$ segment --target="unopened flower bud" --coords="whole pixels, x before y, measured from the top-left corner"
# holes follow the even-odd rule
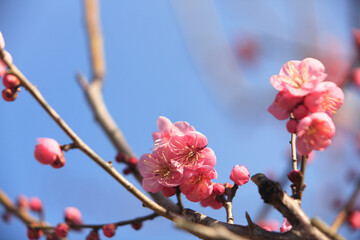
[[[161,190],[164,196],[166,197],[170,197],[174,195],[175,195],[176,191],[176,188],[174,187],[163,187]]]
[[[40,229],[36,229],[32,228],[35,227],[39,224],[33,223],[32,223],[30,227],[29,225],[27,228],[27,235],[28,239],[32,240],[39,239],[43,234],[42,230]]]
[[[31,210],[37,212],[41,212],[43,211],[43,207],[42,202],[39,198],[35,197],[34,197],[29,200],[29,206]]]
[[[290,133],[296,133],[296,129],[298,124],[298,121],[294,119],[289,119],[286,125],[287,131]]]
[[[56,235],[56,236],[65,238],[67,235],[69,231],[69,229],[70,229],[68,224],[64,223],[59,223],[54,230]]]
[[[348,217],[348,221],[352,229],[357,230],[360,228],[360,211],[358,210],[354,210]]]
[[[82,217],[81,213],[77,208],[73,207],[67,207],[65,210],[64,216],[65,218],[65,222],[69,224],[69,225],[74,224],[78,225],[82,224]]]
[[[136,166],[138,161],[137,160],[135,157],[131,157],[129,160],[129,164],[131,167],[135,167]]]
[[[122,152],[119,152],[116,156],[116,161],[119,163],[125,162],[128,158],[128,155]]]
[[[24,195],[19,195],[17,199],[17,207],[20,208],[25,209],[29,207],[29,203],[27,197]]]
[[[230,179],[236,184],[240,186],[247,183],[248,182],[250,178],[250,174],[248,169],[245,166],[241,165],[235,165],[231,172]]]
[[[45,164],[50,164],[54,163],[57,159],[63,156],[63,153],[60,147],[60,146],[56,140],[49,138],[39,138],[37,139],[38,143],[35,147],[35,149],[34,153],[35,157],[40,163]]]
[[[300,120],[306,116],[308,115],[309,111],[307,107],[304,105],[302,104],[300,105],[293,110],[293,114],[295,119]]]
[[[141,229],[142,225],[142,222],[135,222],[131,224],[132,228],[136,230],[137,230]]]
[[[16,88],[20,86],[20,82],[19,78],[12,74],[5,74],[5,76],[3,78],[3,85],[7,88]]]
[[[225,193],[225,188],[223,184],[219,183],[217,183],[213,185],[213,191],[215,194],[219,196],[223,195],[224,191]]]
[[[118,227],[114,224],[108,224],[104,226],[102,227],[104,228],[102,228],[104,236],[108,237],[109,238],[113,237],[114,236],[116,232],[116,227]]]
[[[99,235],[97,231],[93,230],[93,232],[92,230],[86,238],[86,240],[100,240],[100,239]]]
[[[295,186],[299,187],[301,179],[301,174],[299,170],[295,170],[291,171],[288,175],[288,179],[294,184],[295,184]]]
[[[132,171],[130,168],[126,168],[123,170],[123,174],[126,175],[130,174]]]
[[[2,96],[4,100],[9,102],[14,101],[17,97],[17,92],[15,88],[5,88],[2,92]]]

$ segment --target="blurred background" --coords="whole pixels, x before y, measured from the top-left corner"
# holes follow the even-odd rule
[[[290,136],[285,127],[286,121],[277,121],[267,110],[277,94],[269,82],[270,75],[276,75],[284,63],[290,60],[301,60],[307,57],[317,58],[325,64],[328,80],[335,82],[345,90],[345,103],[335,116],[337,131],[331,146],[323,152],[317,152],[306,173],[306,188],[303,199],[303,208],[309,217],[320,217],[330,225],[339,209],[355,188],[355,180],[359,175],[359,147],[357,142],[357,133],[360,127],[359,87],[352,77],[353,67],[360,66],[351,29],[360,27],[360,2],[355,0],[341,1],[259,1],[211,1],[207,0],[189,1],[176,0],[166,1],[122,1],[109,0],[101,2],[101,18],[105,49],[107,72],[103,93],[108,109],[122,130],[130,145],[138,156],[151,151],[153,131],[157,130],[156,121],[159,116],[166,116],[172,121],[187,121],[208,138],[209,146],[214,150],[217,157],[216,169],[219,176],[216,182],[229,182],[231,168],[237,164],[246,165],[252,175],[261,172],[276,180],[284,179],[290,168]],[[85,223],[103,223],[124,220],[151,213],[105,172],[78,150],[65,152],[66,166],[58,169],[39,164],[32,155],[38,137],[52,137],[62,144],[70,143],[69,139],[23,88],[15,102],[0,101],[1,116],[0,121],[0,186],[14,201],[20,193],[29,197],[38,196],[43,202],[47,221],[54,225],[63,221],[63,210],[69,206],[75,206],[82,212]],[[6,42],[6,49],[12,54],[15,64],[38,88],[47,100],[78,135],[105,160],[114,160],[116,151],[94,119],[81,88],[74,77],[78,71],[91,76],[86,30],[84,22],[83,2],[79,0],[41,1],[1,0],[0,5],[0,27]],[[169,239],[170,233],[172,239],[198,239],[185,232],[175,229],[174,224],[163,218],[145,222],[140,232],[128,226],[118,228],[115,239]],[[264,205],[254,184],[250,182],[238,189],[234,202],[235,223],[246,225],[245,210],[257,222]],[[0,239],[26,239],[26,227],[14,217],[11,223],[0,222]],[[225,209],[213,210],[185,200],[185,207],[192,208],[225,222]],[[359,239],[360,235],[345,224],[340,229],[340,233],[349,239]],[[277,221],[280,228],[283,217],[273,209],[263,220]],[[68,239],[84,239],[89,231],[71,232]],[[286,180],[284,189],[290,194],[290,182]],[[116,163],[116,168],[121,172],[125,166]],[[139,187],[132,176],[128,178]]]

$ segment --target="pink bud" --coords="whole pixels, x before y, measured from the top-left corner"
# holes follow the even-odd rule
[[[6,66],[4,62],[0,60],[0,77],[4,76],[6,72]]]
[[[114,224],[108,224],[104,226],[102,227],[104,228],[102,228],[104,236],[108,237],[109,238],[113,237],[114,236],[116,232],[116,227],[118,227]]]
[[[213,185],[213,191],[216,195],[220,196],[224,194],[225,190],[225,189],[224,185],[220,183],[217,183]]]
[[[7,88],[16,88],[20,86],[20,81],[15,75],[11,74],[5,74],[5,76],[3,78],[3,85]]]
[[[175,195],[176,191],[176,188],[174,187],[163,187],[162,190],[163,195],[166,197],[171,197],[171,196]]]
[[[17,204],[18,208],[21,208],[25,209],[29,207],[29,203],[27,197],[24,195],[19,195],[17,199]]]
[[[130,225],[134,228],[133,229],[137,230],[141,229],[142,225],[142,222],[135,222]]]
[[[58,156],[55,161],[51,164],[52,167],[58,169],[56,168],[60,168],[64,166],[65,164],[65,158],[62,156]]]
[[[63,153],[60,147],[60,146],[56,140],[49,138],[39,138],[37,139],[38,143],[35,147],[35,149],[34,153],[35,157],[40,163],[45,164],[50,164],[54,163],[57,159],[63,156]]]
[[[292,229],[292,225],[288,222],[287,218],[284,218],[283,223],[282,221],[282,226],[280,228],[280,232],[283,233],[291,230]]]
[[[42,212],[43,208],[43,207],[42,203],[40,199],[36,197],[34,197],[30,199],[29,204],[31,210],[37,212]]]
[[[70,228],[68,224],[64,223],[59,223],[54,230],[56,235],[56,236],[65,238],[66,237],[68,233]]]
[[[360,211],[358,210],[354,210],[348,217],[348,221],[352,229],[356,230],[360,228]]]
[[[250,174],[247,168],[243,165],[235,165],[231,172],[230,179],[236,184],[240,186],[247,183],[248,182],[250,178]]]
[[[86,240],[100,240],[100,239],[99,235],[97,231],[93,230],[93,232],[92,230],[86,238]]]
[[[14,101],[17,97],[17,93],[16,89],[12,88],[5,88],[2,92],[2,96],[4,100],[9,102]]]
[[[131,157],[129,160],[129,164],[131,167],[135,167],[136,166],[138,161],[137,160],[135,157]]]
[[[290,133],[296,133],[296,129],[298,124],[298,121],[294,119],[289,119],[286,125],[287,131]]]
[[[82,224],[82,217],[81,213],[77,208],[73,207],[67,207],[65,210],[64,216],[65,218],[65,222],[69,224],[69,225],[74,224],[78,225]]]
[[[303,118],[308,115],[309,111],[307,107],[304,105],[302,104],[300,105],[293,110],[293,114],[295,119],[301,120]]]
[[[4,49],[5,47],[5,43],[2,32],[0,32],[0,50]]]

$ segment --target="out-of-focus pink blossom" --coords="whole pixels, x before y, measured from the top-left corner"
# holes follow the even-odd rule
[[[65,223],[59,223],[55,228],[54,230],[56,235],[56,236],[64,238],[66,237],[70,229],[69,225]]]
[[[29,206],[32,211],[38,212],[42,212],[43,210],[43,205],[41,200],[37,197],[32,197],[29,201]]]
[[[100,240],[100,238],[98,232],[94,230],[93,230],[87,235],[86,240]]]
[[[201,167],[194,170],[189,170],[184,173],[183,181],[180,185],[180,189],[187,199],[194,202],[197,202],[210,196],[213,190],[213,185],[211,179],[217,178],[217,172],[211,167],[205,165]]]
[[[104,236],[108,237],[109,238],[113,237],[114,236],[116,232],[116,227],[118,227],[114,224],[108,224],[104,226],[102,227],[104,228],[102,228]]]
[[[138,166],[140,173],[143,177],[142,184],[143,187],[146,191],[155,193],[159,191],[164,187],[174,187],[179,185],[182,179],[183,175],[183,169],[178,163],[170,160],[174,158],[174,154],[170,151],[168,147],[163,146],[155,149],[153,154],[146,154],[142,155],[139,161]]]
[[[135,222],[131,224],[132,228],[136,230],[140,230],[142,227],[142,222],[141,221],[139,222]]]
[[[163,187],[161,190],[164,196],[166,197],[170,197],[176,194],[176,188],[174,187]]]
[[[176,156],[174,159],[176,161],[182,166],[186,168],[194,169],[199,167],[203,165],[208,165],[214,167],[216,162],[216,158],[214,153],[211,149],[206,147],[207,145],[207,139],[204,135],[199,132],[192,131],[184,135],[176,135],[172,136],[169,146],[171,150]]]
[[[6,72],[6,67],[5,63],[3,63],[0,59],[0,77],[4,76]]]
[[[296,129],[298,124],[298,121],[294,119],[289,119],[286,125],[286,127],[289,133],[296,133]]]
[[[304,102],[305,104],[311,112],[326,112],[330,116],[338,110],[342,106],[344,99],[344,93],[335,83],[326,81],[319,84],[310,94],[306,96]]]
[[[157,146],[160,146],[168,143],[169,142],[172,135],[183,135],[190,131],[195,131],[195,128],[188,123],[184,121],[180,121],[173,124],[171,122],[168,118],[161,116],[157,119],[157,124],[159,131],[155,131],[152,135],[154,141]]]
[[[331,139],[335,133],[335,126],[331,118],[325,113],[313,113],[306,117],[301,120],[300,121],[297,127],[298,137],[297,136],[296,146],[299,153],[303,155],[307,155],[313,150],[318,150],[322,151],[331,144]]]
[[[40,238],[43,234],[42,230],[40,229],[33,228],[39,225],[38,224],[34,222],[35,223],[31,223],[31,225],[27,227],[27,236],[29,240],[35,240]]]
[[[232,170],[231,172],[230,179],[236,184],[240,186],[245,184],[249,181],[250,177],[250,174],[248,168],[243,165],[235,165]]]
[[[311,58],[307,58],[301,61],[295,61],[295,60],[285,63],[280,71],[279,75],[275,75],[271,77],[270,81],[274,88],[280,91],[289,91],[291,95],[298,96],[304,96],[311,92],[317,85],[325,79],[327,75],[324,72],[325,69],[323,64],[319,61],[315,59]]]
[[[217,183],[213,185],[213,191],[216,195],[220,196],[224,194],[225,190],[225,189],[224,185],[220,183]]]
[[[307,107],[305,105],[301,104],[302,105],[297,106],[293,111],[294,118],[298,120],[300,120],[306,116],[308,115],[309,111]]]
[[[206,207],[210,206],[211,207],[214,209],[220,209],[223,205],[218,199],[216,194],[213,191],[212,194],[208,197],[204,199],[203,198],[200,202],[201,206]]]
[[[38,143],[35,147],[35,149],[34,153],[35,157],[40,163],[45,164],[51,164],[55,162],[57,158],[63,157],[63,153],[60,147],[60,146],[56,140],[49,138],[39,138],[37,139]]]
[[[293,96],[287,91],[282,91],[277,94],[275,99],[271,106],[267,109],[273,116],[279,120],[284,120],[290,117],[289,116],[289,115],[298,104],[303,101],[303,97],[301,96]]]
[[[358,210],[354,210],[348,217],[348,221],[352,229],[356,230],[360,228],[360,211]]]
[[[18,96],[17,91],[17,89],[13,88],[4,88],[2,92],[2,96],[5,101],[10,102],[16,100],[17,96]]]
[[[78,225],[82,224],[82,215],[80,211],[77,208],[73,207],[67,207],[64,212],[64,214],[65,222],[71,225],[71,224],[75,224]]]
[[[25,209],[29,207],[29,203],[27,197],[24,195],[19,195],[17,198],[17,204],[18,208],[20,208]]]
[[[358,54],[358,58],[360,58],[360,29],[356,28],[354,28],[353,31],[353,37],[355,45],[356,49],[357,47]]]
[[[7,88],[16,88],[20,86],[20,82],[19,78],[12,74],[5,74],[5,76],[3,78],[3,85]]]
[[[280,228],[280,232],[283,233],[291,230],[292,229],[292,225],[288,222],[287,218],[284,218],[283,223],[282,221],[282,226]]]
[[[354,69],[353,72],[353,79],[352,79],[354,84],[358,87],[360,87],[360,68],[358,67]]]
[[[274,220],[261,220],[257,222],[258,225],[264,229],[271,232],[272,231],[277,231],[275,230],[279,229],[279,225],[278,221]]]

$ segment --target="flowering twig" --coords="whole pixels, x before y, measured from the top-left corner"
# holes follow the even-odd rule
[[[337,232],[339,228],[343,223],[349,214],[356,201],[357,198],[360,193],[360,177],[355,188],[352,194],[347,202],[341,210],[340,210],[332,224],[330,229],[332,233],[333,233]]]
[[[231,189],[230,193],[227,197],[227,198],[224,203],[224,208],[226,209],[227,219],[227,223],[234,224],[234,219],[232,209],[232,201],[235,195],[239,185],[235,184],[234,185]]]
[[[305,178],[305,174],[306,166],[308,158],[308,155],[302,155],[301,163],[300,176],[300,180],[299,189],[297,189],[296,194],[295,196],[294,194],[294,198],[299,200],[301,201],[303,193],[303,191],[305,188],[304,180]]]
[[[68,150],[77,148],[76,145],[77,144],[72,143],[70,144],[68,144],[60,145],[61,150],[64,151],[68,151]]]

